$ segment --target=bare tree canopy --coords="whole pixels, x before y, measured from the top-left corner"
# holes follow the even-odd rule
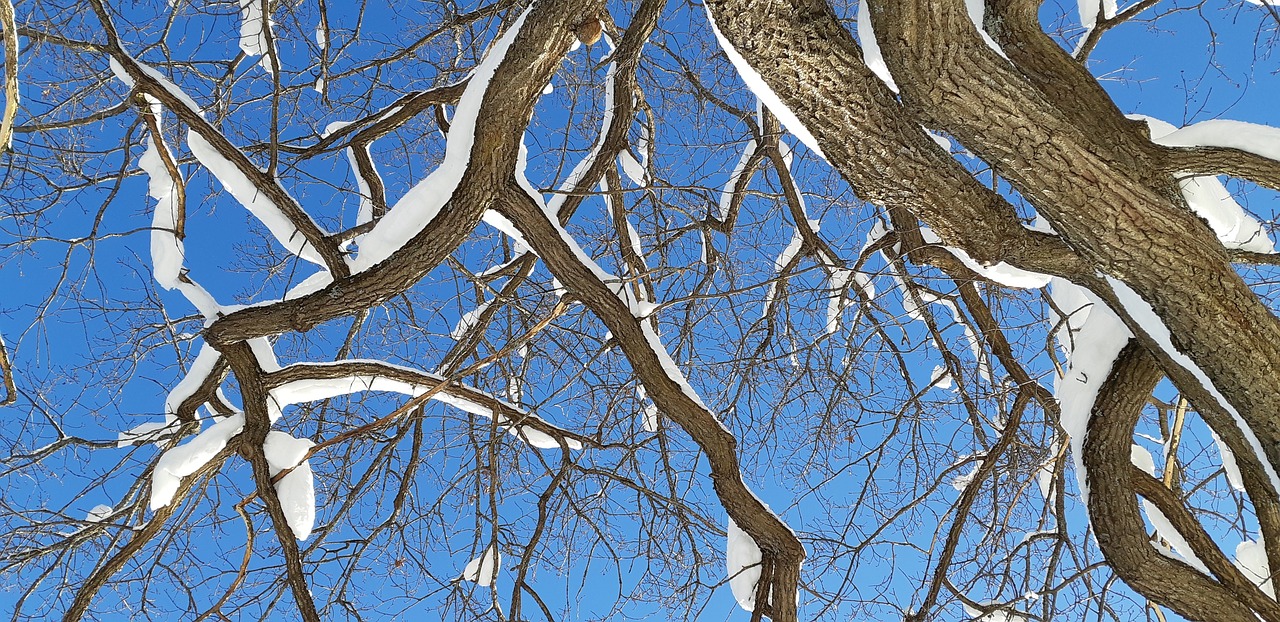
[[[385,3],[0,0],[0,227],[0,372],[0,608],[14,619],[591,620],[1183,620],[1280,622],[1272,568],[1280,568],[1280,255],[1273,244],[1280,194],[1280,0],[910,0],[498,1]]]

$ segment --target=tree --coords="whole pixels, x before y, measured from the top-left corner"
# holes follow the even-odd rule
[[[732,618],[729,591],[752,619],[1103,619],[1280,620],[1271,574],[1280,558],[1280,324],[1274,314],[1273,192],[1280,191],[1280,129],[1223,115],[1210,87],[1234,78],[1262,94],[1279,17],[1271,4],[1082,1],[1075,7],[1020,0],[791,1],[707,0],[704,5],[576,0],[376,7],[241,0],[237,3],[0,2],[5,48],[4,271],[15,288],[4,309],[6,403],[2,557],[16,618],[47,617],[387,619],[432,613],[459,619]],[[1098,75],[1135,54],[1111,38],[1145,39],[1138,21],[1180,45],[1209,40],[1212,74],[1159,113],[1203,106],[1172,125],[1125,101],[1141,80],[1105,85]],[[1233,111],[1278,122],[1244,94]],[[1223,50],[1246,36],[1259,42],[1243,60]]]

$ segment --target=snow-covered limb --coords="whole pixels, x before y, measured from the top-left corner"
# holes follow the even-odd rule
[[[456,341],[461,339],[475,327],[480,317],[496,299],[490,299],[481,303],[475,308],[463,314],[451,332],[450,337]]]
[[[1090,30],[1094,28],[1098,20],[1099,13],[1101,12],[1104,19],[1110,19],[1115,17],[1118,8],[1116,0],[1078,0],[1078,12],[1081,24],[1086,30]]]
[[[1090,414],[1097,396],[1117,357],[1132,335],[1119,317],[1104,303],[1091,292],[1064,279],[1054,278],[1050,286],[1051,295],[1057,305],[1067,316],[1067,333],[1058,335],[1059,342],[1068,355],[1065,376],[1055,379],[1055,394],[1060,404],[1060,422],[1068,437],[1081,492],[1087,505],[1089,486],[1083,460],[1082,449]]]
[[[287,474],[275,482],[274,486],[289,527],[299,541],[308,539],[314,526],[315,516],[315,499],[313,475],[307,455],[314,443],[307,439],[296,438],[285,432],[273,430],[268,433],[263,450],[274,478],[281,471],[290,470]]]
[[[478,114],[498,65],[502,62],[528,16],[534,7],[530,6],[496,42],[468,79],[466,87],[458,102],[446,142],[444,161],[433,172],[407,192],[361,240],[360,251],[352,266],[354,273],[366,270],[388,258],[424,229],[450,200],[471,165],[471,153],[474,142]]]
[[[799,571],[805,555],[803,547],[789,527],[757,498],[743,482],[732,434],[700,398],[663,345],[652,324],[637,316],[629,304],[601,276],[601,271],[581,250],[539,198],[526,193],[506,192],[499,198],[498,209],[518,226],[557,278],[572,283],[582,294],[581,299],[604,323],[613,334],[649,395],[667,418],[688,432],[707,458],[718,497],[734,521],[762,546],[762,554],[772,566],[770,600],[776,617],[794,618]]]
[[[1208,223],[1225,247],[1259,253],[1275,253],[1274,246],[1262,226],[1239,205],[1217,176],[1199,176],[1183,179],[1180,183],[1182,193],[1191,209]],[[1172,125],[1152,117],[1141,115],[1128,115],[1147,122],[1153,142],[1168,146],[1219,146],[1243,149],[1280,161],[1280,129],[1229,121],[1209,121],[1179,129]]]
[[[727,574],[732,592],[739,605],[747,612],[755,611],[757,586],[761,575],[762,552],[753,538],[739,528],[730,517],[727,524],[726,560]]]
[[[1147,518],[1160,536],[1157,540],[1153,540],[1150,544],[1163,554],[1185,562],[1205,575],[1211,575],[1210,571],[1198,557],[1174,524],[1150,500],[1142,499],[1142,506]],[[1131,462],[1148,475],[1155,477],[1155,465],[1152,455],[1144,448],[1135,444],[1131,447]]]
[[[768,85],[761,76],[742,56],[737,50],[723,35],[717,26],[709,4],[704,4],[711,29],[722,49],[733,65],[746,85],[756,96],[781,122],[784,126],[813,152],[826,159],[816,139],[803,124]]]
[[[1252,429],[1239,413],[1235,406],[1229,402],[1203,370],[1185,354],[1178,350],[1172,343],[1172,336],[1168,328],[1146,301],[1124,283],[1112,277],[1105,277],[1126,313],[1172,362],[1191,374],[1203,388],[1233,420],[1264,470],[1273,491],[1280,492],[1280,478],[1263,449],[1260,441]]]
[[[294,219],[289,217],[271,196],[261,188],[260,180],[253,180],[237,164],[227,157],[194,127],[188,133],[187,141],[192,154],[205,168],[211,172],[227,192],[267,227],[277,241],[292,254],[321,266],[325,265],[323,257],[301,230]],[[328,235],[307,217],[322,237]]]
[[[1280,128],[1260,124],[1230,120],[1216,119],[1197,123],[1157,136],[1153,126],[1152,140],[1158,144],[1175,147],[1220,147],[1237,149],[1255,154],[1273,160],[1280,161]]]
[[[491,586],[501,566],[501,554],[496,545],[492,544],[478,557],[472,560],[466,565],[460,578],[467,581],[472,581],[483,587]]]
[[[263,11],[263,6],[267,0],[239,0],[242,20],[240,30],[239,48],[246,54],[250,56],[265,56],[270,52],[269,37],[273,24],[268,13]],[[272,66],[265,57],[260,64],[268,73],[272,73]]]
[[[215,376],[221,374],[223,369],[223,360],[219,352],[205,343],[182,380],[166,396],[164,420],[160,422],[146,422],[118,435],[118,446],[122,447],[134,444],[159,441],[176,432],[183,414],[183,405],[190,400],[207,384],[215,380]],[[196,404],[188,404],[190,410],[186,415],[187,419],[193,417]]]
[[[149,505],[153,511],[166,506],[171,502],[181,483],[181,479],[194,473],[215,457],[233,437],[240,433],[244,425],[244,414],[237,413],[221,419],[186,443],[168,450],[159,459],[152,474],[152,486]]]
[[[434,374],[371,360],[348,360],[331,363],[303,363],[290,365],[266,376],[264,381],[269,389],[268,407],[277,418],[280,410],[289,405],[319,400],[366,391],[386,391],[413,397],[429,395],[432,400],[452,406],[469,413],[493,419],[511,433],[536,448],[559,448],[563,446],[575,450],[596,443],[589,438],[552,425],[539,417],[493,395]]]
[[[1003,262],[988,265],[977,262],[965,250],[955,247],[942,245],[941,239],[929,228],[921,225],[920,232],[926,243],[939,245],[957,258],[967,267],[979,275],[1001,285],[1021,289],[1037,289],[1049,284],[1051,277],[1047,275],[1023,270]]]
[[[347,274],[348,268],[326,232],[317,225],[280,184],[278,180],[260,169],[238,148],[204,118],[201,109],[189,95],[157,70],[135,59],[126,52],[115,38],[110,38],[109,44],[112,54],[109,60],[110,69],[120,81],[156,99],[189,126],[188,143],[193,153],[232,195],[264,223],[276,238],[293,254],[342,275]]]

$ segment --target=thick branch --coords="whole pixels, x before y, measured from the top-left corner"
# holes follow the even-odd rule
[[[1185,564],[1159,554],[1150,542],[1134,494],[1133,471],[1130,458],[1133,431],[1143,407],[1162,374],[1155,360],[1135,342],[1131,342],[1121,353],[1099,393],[1083,446],[1083,458],[1091,490],[1087,507],[1101,550],[1118,575],[1143,596],[1169,607],[1189,620],[1253,622],[1255,614],[1222,585]]]

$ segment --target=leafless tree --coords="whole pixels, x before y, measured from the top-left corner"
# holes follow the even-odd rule
[[[1224,107],[1209,96],[1215,85],[1258,85],[1280,68],[1269,52],[1280,21],[1273,4],[1084,0],[1070,6],[1021,0],[531,1],[390,3],[0,0],[5,108],[0,113],[4,404],[0,560],[12,617],[179,619],[693,619],[1280,620],[1270,568],[1280,568],[1280,344],[1272,231],[1280,164],[1279,120],[1244,93]],[[1164,62],[1157,80],[1199,71],[1158,120],[1129,98],[1149,76],[1109,73],[1137,58],[1125,38],[1209,49],[1196,67]],[[1222,49],[1244,39],[1252,55]]]

